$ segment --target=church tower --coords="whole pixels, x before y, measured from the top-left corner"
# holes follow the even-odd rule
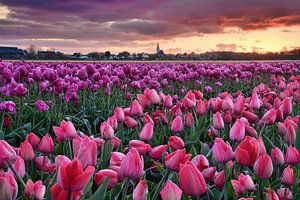
[[[157,54],[160,52],[159,43],[158,41],[156,51]]]

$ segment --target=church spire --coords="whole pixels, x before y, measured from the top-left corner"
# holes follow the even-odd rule
[[[156,51],[158,54],[160,50],[159,46],[159,42],[157,42],[157,46]]]

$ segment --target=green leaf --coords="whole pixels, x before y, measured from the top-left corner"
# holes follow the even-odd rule
[[[109,181],[110,177],[107,177],[102,183],[95,193],[93,195],[91,198],[91,200],[103,200],[105,199],[105,195],[107,190],[107,188]]]
[[[116,186],[112,189],[111,188],[110,195],[110,200],[118,200],[118,198],[122,190],[122,184],[119,184]]]
[[[194,146],[193,144],[188,153],[193,155],[191,156],[194,157],[197,155],[198,155],[196,148]]]
[[[296,135],[295,147],[299,150],[300,150],[300,119],[298,122],[298,126],[297,130]]]

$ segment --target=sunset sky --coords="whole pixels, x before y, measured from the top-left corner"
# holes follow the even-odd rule
[[[93,51],[103,52],[109,50],[114,53],[126,50],[130,52],[143,52],[154,53],[157,41],[165,53],[200,52],[221,50],[243,52],[260,52],[289,50],[300,46],[300,0],[294,0],[135,0],[54,0],[50,1],[38,0],[0,0],[0,46],[16,46],[26,49],[31,43],[42,49],[54,49],[67,53],[80,52],[85,53]]]

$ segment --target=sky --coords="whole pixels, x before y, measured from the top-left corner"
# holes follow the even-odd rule
[[[114,54],[122,51],[155,53],[157,41],[165,53],[175,53],[192,52],[199,53],[209,51],[262,52],[277,52],[300,47],[300,0],[62,0],[53,0],[49,1],[39,0],[0,0],[0,46],[15,46],[26,49],[32,44],[43,50],[57,50],[67,53],[79,52],[84,53],[95,51],[102,52],[109,50]]]

